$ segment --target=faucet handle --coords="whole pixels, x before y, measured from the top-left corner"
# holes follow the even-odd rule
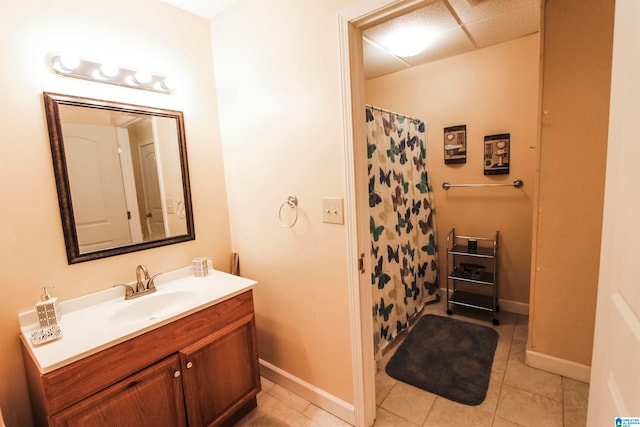
[[[125,298],[128,298],[132,296],[135,292],[132,286],[131,286],[127,284],[115,284],[117,285],[113,285],[113,287],[124,287],[125,289]]]
[[[150,290],[156,290],[154,279],[164,273],[159,273],[154,275],[148,280],[147,285],[147,289]]]

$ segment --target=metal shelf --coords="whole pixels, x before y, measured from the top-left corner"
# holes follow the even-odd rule
[[[458,268],[454,268],[454,270],[449,274],[448,278],[454,280],[480,284],[494,286],[494,273],[492,272],[483,271],[478,277],[472,277],[466,274]]]
[[[463,245],[454,245],[452,249],[448,252],[455,255],[459,255],[472,257],[485,258],[494,258],[494,253],[493,248],[479,247],[476,252],[469,252],[467,246]]]
[[[447,314],[453,315],[452,306],[463,306],[493,313],[493,324],[499,324],[496,314],[499,310],[498,303],[498,251],[499,233],[497,229],[494,238],[456,235],[455,228],[452,228],[447,238],[447,253],[445,261],[445,270],[447,274],[446,286],[447,290]],[[472,274],[459,265],[465,264],[462,260],[475,259],[484,259],[481,266],[485,267],[490,264],[487,269],[480,270]],[[488,285],[491,289],[493,295],[487,295],[474,290],[481,290],[475,286],[483,286],[485,290]],[[469,243],[472,239],[477,241],[477,249],[469,251]],[[462,290],[457,288],[460,281],[467,284]]]
[[[453,304],[492,312],[494,311],[493,304],[493,300],[492,296],[486,295],[482,295],[474,293],[455,290],[449,300],[449,304]]]

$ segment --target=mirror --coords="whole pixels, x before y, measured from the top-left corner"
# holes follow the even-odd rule
[[[183,112],[49,93],[43,93],[68,262],[72,264],[195,239],[189,180]]]

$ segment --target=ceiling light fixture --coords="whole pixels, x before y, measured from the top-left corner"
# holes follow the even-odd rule
[[[426,49],[432,42],[435,38],[435,33],[425,28],[417,27],[400,27],[384,38],[380,40],[380,44],[384,46],[389,52],[396,56],[403,57],[410,57],[418,55]]]
[[[49,69],[55,74],[60,76],[77,78],[96,82],[112,84],[120,86],[146,90],[168,94],[174,93],[176,90],[175,82],[168,84],[169,77],[162,74],[136,70],[126,67],[119,67],[112,64],[98,62],[58,53],[49,53],[46,58],[46,62]]]

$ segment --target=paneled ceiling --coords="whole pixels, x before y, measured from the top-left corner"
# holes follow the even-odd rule
[[[364,30],[364,67],[366,80],[427,63],[521,37],[538,32],[540,25],[540,0],[426,0],[421,2],[408,13],[374,25]],[[389,33],[406,26],[419,26],[436,30],[437,36],[426,50],[415,56],[402,58],[394,55],[383,47],[385,38]],[[240,0],[161,0],[208,19],[235,5]]]
[[[522,37],[540,31],[540,0],[429,0],[417,9],[406,14],[375,25],[363,31],[364,45],[364,60],[365,78],[370,79],[455,55]],[[437,34],[425,51],[415,56],[402,58],[394,55],[384,48],[385,39],[392,31],[409,26],[417,26],[432,29]]]

